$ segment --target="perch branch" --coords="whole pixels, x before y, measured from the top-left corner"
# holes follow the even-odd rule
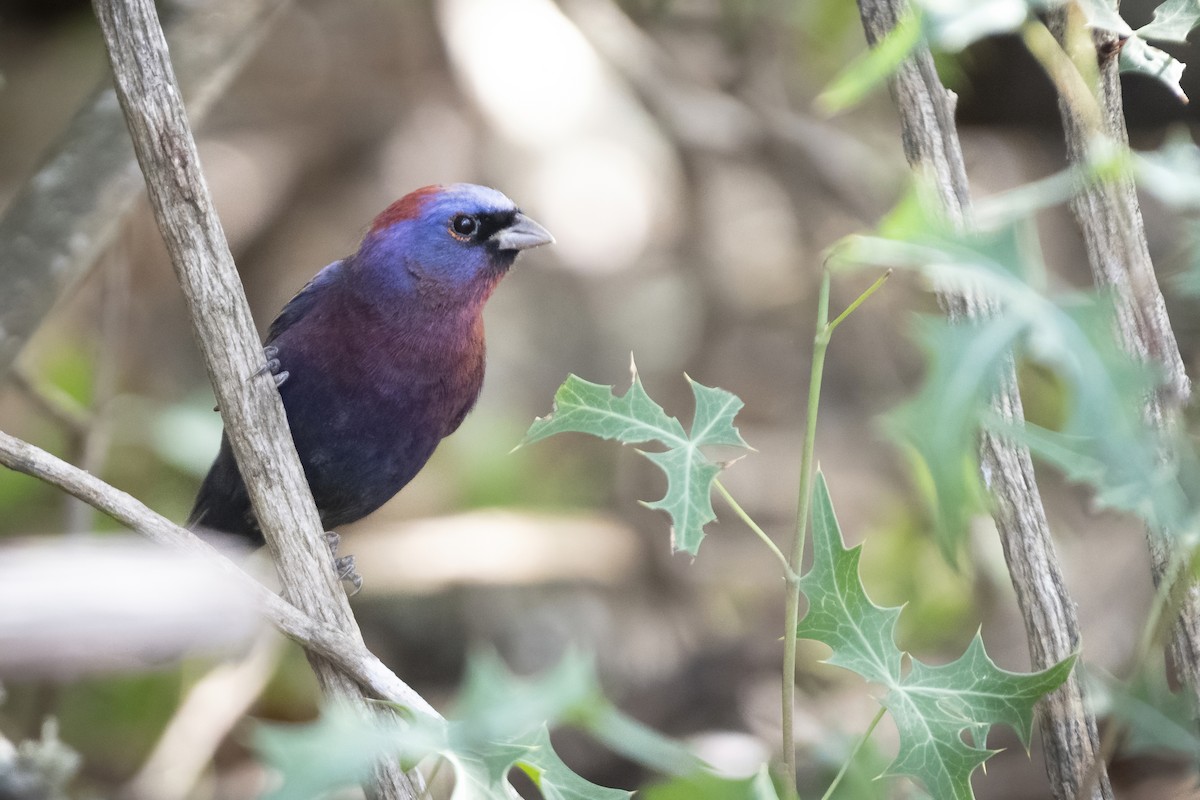
[[[312,618],[332,625],[360,643],[362,638],[322,537],[322,527],[289,432],[282,403],[269,374],[257,377],[263,358],[253,321],[223,232],[206,185],[156,12],[152,0],[94,0],[93,4],[108,49],[118,95],[148,187],[151,204],[183,293],[230,441],[268,547],[277,566],[286,597]],[[309,652],[310,662],[326,694],[367,711],[367,703],[355,682],[322,655]],[[378,761],[367,793],[376,798],[416,798],[420,776],[411,781],[392,759]]]
[[[116,96],[107,81],[70,122],[42,164],[13,199],[0,219],[0,296],[0,379],[8,373],[15,359],[58,298],[77,282],[109,247],[144,188]],[[241,69],[290,0],[218,0],[191,6],[171,28],[170,48],[176,54],[180,86],[194,122],[202,119]]]
[[[211,560],[247,587],[259,600],[264,615],[275,627],[310,651],[321,654],[354,679],[374,697],[394,702],[415,710],[436,716],[438,712],[364,647],[361,641],[327,623],[314,620],[245,572],[238,565],[191,532],[155,512],[130,495],[22,440],[0,431],[0,464],[52,484],[157,543]]]
[[[1027,449],[985,433],[980,445],[981,468],[994,497],[993,514],[1026,630],[1034,668],[1043,669],[1078,651],[1080,634],[1074,605],[1067,592]],[[930,51],[922,45],[897,71],[889,85],[900,115],[904,150],[911,167],[933,180],[946,214],[961,225],[968,220],[971,204],[969,188],[954,117],[955,97],[940,84]],[[1100,746],[1095,719],[1086,706],[1078,677],[1073,673],[1064,685],[1045,698],[1040,723],[1051,789],[1057,799],[1076,798],[1092,773],[1099,777],[1088,797],[1098,800],[1110,800],[1113,796],[1105,768],[1099,758]],[[903,0],[858,0],[866,35],[872,47],[894,27],[907,7]],[[992,404],[1003,418],[1018,423],[1025,418],[1011,360]],[[941,300],[953,320],[990,314],[989,302],[983,297],[942,293]]]

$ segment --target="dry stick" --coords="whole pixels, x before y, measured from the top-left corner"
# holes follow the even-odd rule
[[[1091,184],[1073,197],[1071,208],[1082,231],[1096,284],[1110,289],[1114,297],[1118,328],[1124,349],[1134,357],[1154,363],[1163,370],[1167,380],[1161,393],[1146,397],[1145,416],[1156,429],[1169,433],[1177,424],[1176,411],[1190,394],[1190,385],[1153,268],[1145,236],[1142,217],[1133,180],[1128,176]],[[1059,102],[1069,160],[1074,164],[1087,164],[1089,149],[1097,134],[1103,134],[1120,146],[1128,146],[1119,78],[1115,35],[1097,32],[1098,44],[1109,44],[1112,55],[1100,59],[1099,86],[1100,119],[1060,91]],[[1184,685],[1200,700],[1200,587],[1193,583],[1183,591],[1168,647],[1171,659]],[[1171,540],[1146,529],[1155,584],[1168,579],[1175,548]],[[1049,26],[1061,43],[1068,39],[1068,16],[1062,11],[1049,15]]]
[[[149,191],[151,204],[182,289],[231,444],[267,544],[277,565],[286,597],[315,619],[327,622],[361,642],[361,636],[322,537],[322,527],[288,430],[283,406],[270,375],[258,376],[263,358],[253,321],[222,229],[210,198],[152,0],[93,0],[108,50],[118,94]],[[326,694],[366,710],[367,704],[356,684],[324,657],[309,652],[309,659]],[[367,795],[380,798],[415,798],[420,791],[392,759],[378,762]]]
[[[0,219],[0,299],[0,379],[6,376],[17,356],[57,300],[87,272],[112,243],[120,226],[144,190],[117,98],[108,83],[77,113],[34,176],[21,188]],[[254,51],[289,0],[213,0],[193,7],[171,26],[169,41],[175,57],[183,95],[195,123],[202,119]]]
[[[1075,608],[1067,593],[1027,449],[985,433],[980,447],[981,469],[994,497],[993,513],[1024,622],[1034,667],[1041,670],[1078,651],[1079,631]],[[922,46],[901,66],[890,82],[892,95],[901,116],[903,147],[911,167],[933,179],[946,214],[962,225],[970,214],[970,194],[954,118],[955,97],[940,84],[929,50]],[[1095,719],[1086,706],[1078,677],[1073,672],[1064,685],[1045,698],[1040,721],[1048,775],[1055,798],[1075,798],[1093,771],[1099,779],[1089,797],[1110,800],[1113,795],[1103,762],[1097,765],[1099,742]],[[907,9],[904,0],[858,0],[866,35],[872,46],[891,30]],[[1019,423],[1024,417],[1011,360],[992,404],[1003,419]],[[939,297],[953,320],[990,314],[988,300],[974,296],[943,293]]]
[[[274,626],[308,650],[324,656],[376,698],[393,702],[422,713],[439,716],[434,709],[365,648],[361,641],[328,624],[314,620],[245,572],[232,561],[188,530],[161,516],[130,495],[29,443],[0,431],[0,464],[56,486],[157,543],[210,560],[245,586],[258,599],[263,614]]]

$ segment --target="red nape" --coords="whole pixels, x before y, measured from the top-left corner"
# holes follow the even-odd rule
[[[443,187],[439,185],[433,185],[416,189],[393,203],[376,217],[370,227],[372,232],[400,221],[410,219],[414,219],[419,215],[430,198],[439,192]]]

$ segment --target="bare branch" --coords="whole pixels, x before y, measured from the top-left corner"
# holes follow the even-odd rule
[[[361,643],[361,636],[323,540],[321,523],[290,435],[283,406],[270,374],[256,377],[264,357],[229,248],[208,191],[153,3],[149,0],[94,0],[93,4],[108,48],[118,95],[148,187],[152,207],[179,280],[230,441],[262,531],[278,569],[286,597],[315,619],[330,623]],[[419,775],[412,782],[392,759],[378,761],[367,795],[380,798],[415,798],[419,793]],[[356,683],[324,657],[310,652],[310,662],[326,693],[365,710],[366,703]]]
[[[130,495],[30,444],[0,430],[0,464],[56,486],[157,543],[212,561],[255,596],[264,615],[275,627],[310,651],[319,653],[356,681],[374,697],[397,703],[417,711],[437,716],[437,712],[419,695],[393,673],[358,640],[329,624],[315,621],[245,572],[235,563],[190,531],[161,516]]]
[[[1076,609],[1066,590],[1028,450],[986,433],[981,443],[981,468],[995,499],[993,513],[1024,622],[1034,667],[1041,670],[1078,651],[1080,638]],[[921,46],[899,69],[889,84],[901,117],[903,146],[910,165],[933,181],[947,215],[961,224],[969,220],[971,199],[954,116],[955,96],[940,83],[929,49]],[[1099,776],[1089,797],[1110,800],[1113,796],[1103,761],[1099,760],[1100,744],[1095,719],[1086,706],[1078,677],[1073,672],[1065,684],[1045,698],[1040,722],[1051,788],[1056,798],[1077,798],[1090,773]],[[893,29],[908,5],[902,0],[859,0],[859,10],[871,46]],[[1024,415],[1011,360],[992,405],[1003,418],[1020,424]],[[940,298],[952,318],[969,318],[991,312],[987,298],[941,293]]]
[[[0,221],[0,296],[0,379],[8,372],[18,354],[58,298],[83,275],[110,246],[120,226],[144,189],[116,97],[107,82],[77,114],[39,169],[14,198]],[[193,5],[171,28],[170,45],[177,58],[182,93],[195,122],[203,118],[253,52],[289,0],[221,0]]]
[[[1152,362],[1163,369],[1167,380],[1163,391],[1146,399],[1145,416],[1156,428],[1170,432],[1177,424],[1178,406],[1190,396],[1190,383],[1166,310],[1147,245],[1141,212],[1132,178],[1119,177],[1109,181],[1093,183],[1073,198],[1071,206],[1086,244],[1095,284],[1110,289],[1114,297],[1119,333],[1125,350],[1136,358]],[[1058,96],[1070,162],[1086,164],[1097,136],[1102,135],[1122,146],[1128,146],[1115,46],[1100,64],[1099,89],[1100,114],[1094,113],[1063,91]],[[1179,611],[1168,646],[1175,667],[1180,673],[1181,681],[1200,700],[1200,585],[1193,583],[1180,594]],[[1147,531],[1154,582],[1175,579],[1170,573],[1177,548],[1169,538]],[[1066,12],[1052,12],[1048,24],[1061,43],[1073,36]],[[1098,42],[1115,42],[1117,36],[1098,31],[1094,34]],[[1090,44],[1093,35],[1084,31]]]

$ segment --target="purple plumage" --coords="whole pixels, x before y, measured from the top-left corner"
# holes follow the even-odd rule
[[[498,191],[469,184],[423,187],[400,199],[377,217],[355,254],[327,266],[288,303],[271,326],[266,340],[288,377],[279,386],[292,434],[324,525],[328,529],[363,518],[392,497],[420,471],[442,438],[455,431],[477,400],[483,381],[485,354],[482,307],[521,250],[552,242],[554,238]],[[262,541],[247,494],[227,439],[223,437],[218,455],[201,487],[188,523]]]

